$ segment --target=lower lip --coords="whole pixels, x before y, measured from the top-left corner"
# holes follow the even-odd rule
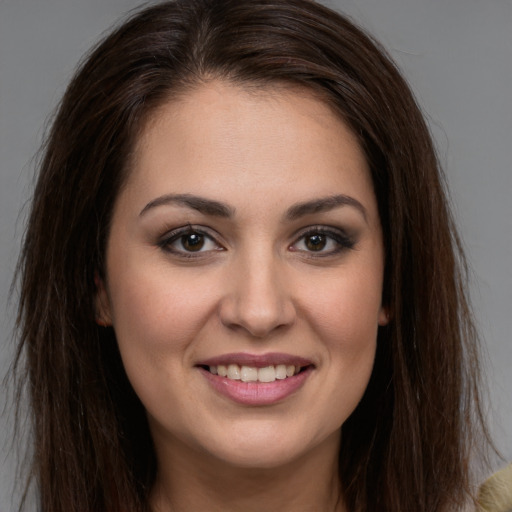
[[[287,398],[298,390],[305,382],[312,372],[312,367],[309,367],[294,376],[268,383],[258,382],[245,382],[215,375],[201,367],[200,370],[212,387],[220,394],[227,397],[233,401],[241,404],[255,406],[270,405],[281,401]]]

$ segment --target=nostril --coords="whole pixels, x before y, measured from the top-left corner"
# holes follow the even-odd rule
[[[295,318],[295,309],[292,304],[287,304],[286,298],[281,301],[270,301],[266,303],[255,301],[253,296],[243,298],[234,298],[224,301],[220,309],[220,319],[223,325],[233,330],[241,329],[247,332],[254,338],[263,338],[277,330],[282,330],[293,323]]]

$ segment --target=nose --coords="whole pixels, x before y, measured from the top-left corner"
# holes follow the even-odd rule
[[[231,329],[241,330],[256,338],[264,338],[293,324],[296,317],[296,312],[292,297],[291,284],[287,279],[280,262],[270,256],[265,258],[254,255],[252,258],[244,258],[230,269],[229,284],[225,283],[227,291],[220,305],[220,317],[222,324]]]

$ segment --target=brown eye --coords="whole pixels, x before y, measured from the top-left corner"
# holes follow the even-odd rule
[[[315,233],[305,237],[305,245],[309,251],[319,251],[323,250],[326,246],[327,242],[327,237],[324,235],[319,233]]]
[[[332,257],[343,254],[344,252],[353,248],[355,244],[355,240],[349,236],[342,230],[338,228],[327,226],[321,226],[317,227],[312,227],[300,235],[295,242],[288,249],[294,252],[300,252],[307,256],[316,258],[323,257]]]
[[[203,235],[198,233],[188,233],[190,234],[183,235],[180,240],[181,240],[181,244],[183,248],[187,251],[191,252],[200,251],[203,247],[205,243],[205,239]]]
[[[200,229],[196,229],[192,226],[186,226],[172,231],[160,240],[158,244],[164,252],[170,253],[178,257],[188,258],[197,257],[205,257],[215,251],[221,251],[225,250],[223,246],[217,242],[216,238]]]

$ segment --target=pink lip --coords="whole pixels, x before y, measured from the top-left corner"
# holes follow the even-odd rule
[[[206,360],[198,365],[198,369],[215,391],[239,404],[254,406],[261,406],[274,404],[287,398],[301,388],[313,371],[314,366],[309,360],[288,354],[275,353],[259,355],[240,353],[226,354]],[[285,364],[303,367],[302,371],[294,376],[268,383],[258,382],[243,382],[239,380],[233,380],[210,373],[204,366],[230,365],[234,364],[258,367],[263,367],[271,365]]]
[[[261,368],[272,365],[277,365],[281,364],[299,366],[303,367],[313,365],[312,361],[306,359],[301,357],[283,353],[250,354],[248,353],[231,353],[214,357],[200,362],[197,366],[213,366],[235,364]]]

